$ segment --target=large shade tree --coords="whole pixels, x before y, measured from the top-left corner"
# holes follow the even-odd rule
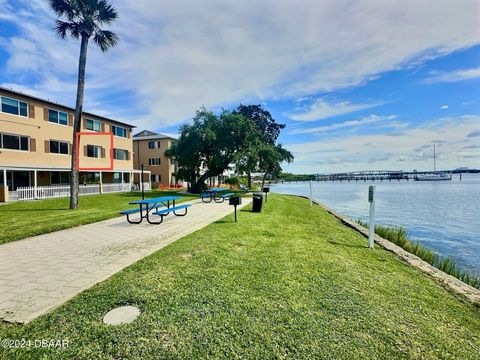
[[[251,173],[265,170],[265,165],[273,158],[270,156],[262,160],[261,156],[271,155],[272,151],[275,151],[276,147],[275,145],[281,131],[287,125],[277,123],[269,111],[263,108],[262,105],[246,105],[240,104],[234,112],[252,120],[260,135],[257,140],[250,143],[248,148],[245,149],[243,156],[239,158],[238,166],[239,170],[247,174],[248,185],[251,189],[252,182]]]
[[[73,130],[70,189],[70,209],[78,209],[79,177],[78,170],[76,166],[78,154],[77,151],[77,140],[76,133],[80,132],[85,83],[85,74],[87,55],[87,51],[90,39],[104,52],[117,44],[118,38],[116,34],[111,31],[102,29],[102,27],[111,25],[118,16],[116,11],[112,5],[107,0],[49,0],[50,6],[58,17],[56,21],[55,31],[61,38],[65,38],[69,35],[76,39],[81,39],[78,72],[77,90]]]
[[[251,141],[248,148],[244,148],[243,156],[240,156],[238,164],[239,170],[247,174],[248,186],[251,188],[252,181],[250,173],[259,171],[264,173],[262,184],[262,189],[267,176],[273,177],[278,175],[281,170],[281,164],[284,162],[290,163],[294,159],[293,155],[280,144],[276,144],[281,131],[287,126],[284,124],[277,123],[269,111],[263,108],[262,105],[246,105],[240,104],[234,112],[236,114],[240,114],[253,121],[259,135],[256,141]]]
[[[191,193],[201,193],[206,187],[205,181],[209,178],[220,175],[232,164],[237,162],[246,147],[259,136],[254,123],[240,114],[224,111],[218,116],[202,107],[197,113],[192,124],[183,125],[180,129],[180,137],[166,152],[167,156],[174,158],[177,165],[176,178],[189,181]]]

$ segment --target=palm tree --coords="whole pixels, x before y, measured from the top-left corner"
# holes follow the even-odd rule
[[[60,19],[56,20],[55,32],[63,39],[66,38],[68,34],[74,38],[81,40],[79,62],[75,114],[73,128],[70,189],[70,209],[78,209],[79,175],[76,165],[77,155],[76,133],[80,131],[84,92],[85,82],[85,73],[88,43],[91,37],[93,41],[104,53],[112,47],[116,45],[118,41],[118,36],[114,33],[110,31],[101,29],[101,26],[110,25],[118,16],[116,11],[112,5],[106,0],[49,0],[50,6],[55,13]]]

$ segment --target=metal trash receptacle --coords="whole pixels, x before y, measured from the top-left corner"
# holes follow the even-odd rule
[[[262,208],[263,198],[263,193],[259,192],[257,192],[253,194],[253,201],[252,208],[252,212],[256,212],[260,213]]]

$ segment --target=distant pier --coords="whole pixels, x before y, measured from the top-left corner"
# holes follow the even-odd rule
[[[419,171],[410,172],[400,171],[383,171],[361,171],[340,173],[328,174],[318,174],[312,175],[312,181],[323,182],[334,182],[336,181],[341,182],[378,181],[382,182],[385,181],[399,181],[403,180],[407,181],[414,180],[418,175],[435,174],[445,173],[445,171],[438,171],[434,172],[430,171],[423,172]],[[310,181],[305,179],[300,179],[296,180],[292,179],[293,180],[274,180],[270,182],[275,183],[303,182]]]

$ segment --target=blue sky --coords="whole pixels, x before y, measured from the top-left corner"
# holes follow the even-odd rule
[[[306,0],[180,1],[119,0],[114,2],[120,17],[113,29],[120,37],[119,45],[105,55],[93,47],[89,47],[85,109],[137,125],[139,129],[148,129],[173,134],[203,105],[216,111],[233,108],[239,103],[262,103],[278,121],[288,124],[280,140],[295,154],[295,162],[284,169],[295,173],[330,172],[376,169],[429,170],[432,166],[432,144],[437,144],[438,167],[451,168],[463,166],[480,168],[480,4],[474,0],[404,1],[395,3],[383,1],[310,1]],[[18,90],[69,105],[74,105],[79,44],[74,40],[59,40],[52,31],[54,19],[45,0],[0,0],[0,84]]]

